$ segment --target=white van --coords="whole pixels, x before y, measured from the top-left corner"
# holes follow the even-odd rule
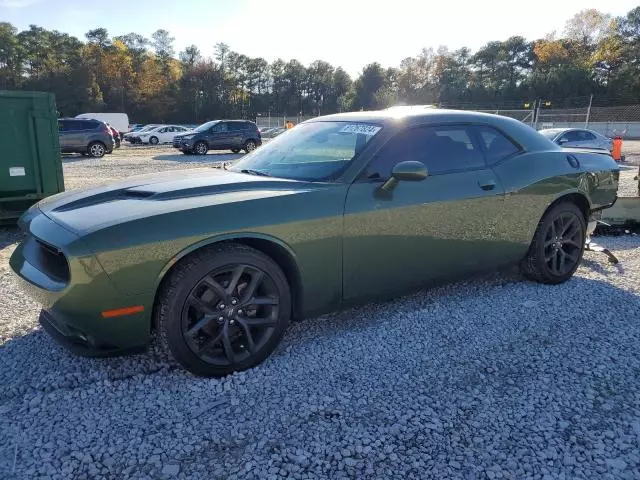
[[[91,119],[98,120],[103,122],[108,123],[117,130],[122,136],[129,131],[129,122],[128,115],[124,113],[83,113],[76,116],[75,118],[86,119]]]

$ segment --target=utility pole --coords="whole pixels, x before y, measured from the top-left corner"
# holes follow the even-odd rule
[[[586,118],[585,124],[585,128],[588,128],[590,119],[591,108],[592,106],[593,94],[591,94],[590,97],[587,113]]]

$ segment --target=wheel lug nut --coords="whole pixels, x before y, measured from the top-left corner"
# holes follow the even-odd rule
[[[232,299],[231,302],[232,305],[236,305],[237,304],[237,300],[236,299]]]
[[[218,319],[219,323],[220,322],[224,321],[224,317],[222,316],[221,315]]]
[[[230,321],[231,326],[232,325],[236,322],[232,319]]]
[[[225,307],[225,305],[221,303],[220,305],[219,303],[219,309],[224,309]]]

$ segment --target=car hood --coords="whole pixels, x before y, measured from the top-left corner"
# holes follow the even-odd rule
[[[227,171],[219,168],[199,168],[190,170],[170,171],[148,175],[136,176],[101,187],[66,192],[43,199],[37,205],[41,212],[54,221],[68,230],[79,235],[88,233],[117,224],[138,219],[226,203],[240,202],[282,195],[294,194],[319,188],[321,184],[257,176]]]
[[[187,136],[199,134],[195,130],[191,130],[189,131],[180,133],[175,135],[174,138],[179,138]]]

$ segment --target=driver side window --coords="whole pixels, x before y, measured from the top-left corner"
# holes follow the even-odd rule
[[[228,132],[228,125],[225,123],[219,123],[214,126],[213,126],[211,130],[214,133]]]
[[[472,169],[484,168],[486,166],[484,157],[477,143],[473,140],[474,136],[469,126],[442,126],[410,128],[395,135],[378,153],[367,168],[364,176],[369,179],[388,179],[394,166],[399,162],[408,161],[421,161],[426,166],[430,176]]]

